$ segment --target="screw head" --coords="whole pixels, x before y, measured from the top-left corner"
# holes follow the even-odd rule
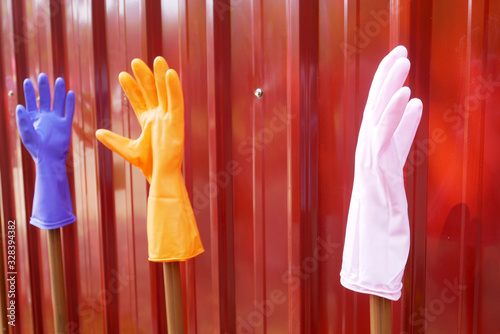
[[[9,90],[8,92],[8,96],[13,96],[14,95],[14,91],[13,90]]]
[[[263,94],[262,89],[258,88],[259,89],[256,89],[254,93],[257,98],[261,98]]]

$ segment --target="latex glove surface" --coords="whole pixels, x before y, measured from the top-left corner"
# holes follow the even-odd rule
[[[410,88],[402,87],[410,69],[410,63],[407,58],[407,50],[400,45],[389,53],[381,62],[372,82],[359,134],[355,157],[355,171],[353,188],[347,223],[341,275],[341,284],[347,288],[358,292],[376,295],[393,300],[400,299],[402,285],[401,281],[408,255],[410,243],[409,224],[403,174],[403,168],[421,118],[422,104],[419,99],[410,99]]]
[[[33,84],[28,78],[24,82],[24,90],[26,106],[18,105],[16,111],[16,120],[22,142],[31,155],[36,165],[36,176],[32,215],[30,220],[31,224],[43,229],[54,229],[73,223],[76,219],[73,212],[65,165],[71,137],[71,132],[75,101],[74,93],[70,91],[66,94],[65,82],[61,77],[55,81],[54,103],[51,111],[51,95],[49,82],[46,74],[40,73],[38,80],[38,84],[40,100],[40,109],[38,106]]]
[[[176,72],[169,68],[163,57],[157,57],[154,62],[154,75],[143,61],[136,59],[132,60],[132,68],[137,82],[126,72],[119,73],[119,81],[135,112],[142,129],[140,137],[136,140],[128,139],[106,130],[98,130],[95,135],[106,146],[140,169],[150,183],[147,217],[148,251],[150,261],[162,262],[187,260],[203,252],[203,248],[192,209],[181,172],[184,143],[184,107],[181,83]]]

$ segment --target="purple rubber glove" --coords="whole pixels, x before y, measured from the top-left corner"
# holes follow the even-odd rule
[[[58,78],[55,84],[54,103],[51,111],[51,96],[48,77],[42,72],[38,79],[38,83],[40,99],[40,106],[38,110],[36,97],[33,85],[29,79],[24,80],[24,88],[26,107],[18,105],[16,111],[16,119],[22,142],[31,155],[36,165],[36,179],[32,215],[30,223],[42,229],[55,229],[73,223],[76,219],[73,212],[65,165],[71,137],[71,131],[75,102],[75,94],[70,90],[66,96],[65,82],[62,78]]]
[[[407,50],[402,46],[398,46],[383,59],[374,77],[367,101],[359,134],[355,157],[355,171],[353,188],[347,224],[340,283],[347,288],[358,292],[371,294],[393,300],[400,299],[402,285],[401,281],[409,251],[410,241],[407,203],[403,175],[403,169],[422,115],[422,102],[418,99],[410,100],[410,89],[403,86],[410,69],[410,63],[407,58]]]

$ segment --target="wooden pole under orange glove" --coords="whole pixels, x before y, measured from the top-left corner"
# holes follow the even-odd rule
[[[183,310],[181,285],[180,276],[180,263],[176,261],[177,262],[167,262],[163,263],[164,274],[165,292],[167,316],[167,323],[168,333],[179,334],[184,334]]]

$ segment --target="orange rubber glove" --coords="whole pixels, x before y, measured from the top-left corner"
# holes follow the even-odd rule
[[[120,155],[143,172],[150,184],[150,190],[148,200],[147,225],[149,260],[157,262],[182,261],[192,258],[204,251],[181,172],[184,142],[184,107],[181,83],[176,72],[169,68],[163,57],[157,57],[154,62],[154,75],[144,62],[139,59],[132,60],[132,68],[137,82],[127,72],[121,72],[119,76],[120,83],[135,112],[142,129],[140,137],[136,140],[125,138],[102,128],[96,132],[97,138],[107,147]]]

